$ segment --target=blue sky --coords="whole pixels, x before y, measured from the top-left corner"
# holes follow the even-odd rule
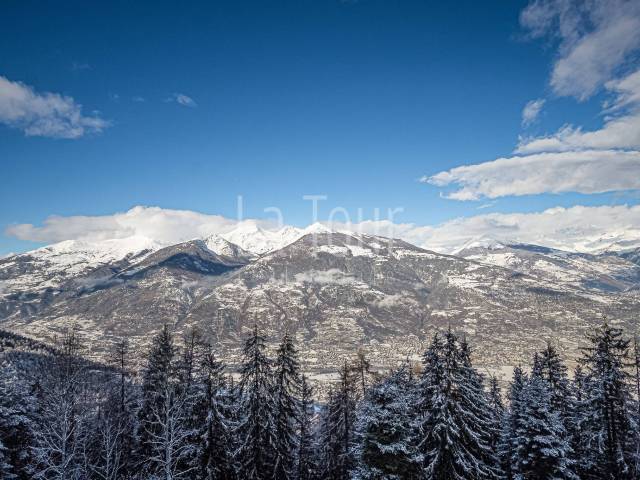
[[[455,8],[445,2],[369,0],[294,0],[273,2],[154,2],[152,7],[141,2],[5,2],[0,19],[0,101],[0,206],[0,256],[65,238],[61,235],[16,234],[12,226],[23,224],[41,225],[49,216],[108,216],[141,205],[234,217],[237,195],[243,195],[246,217],[265,217],[264,207],[281,207],[287,224],[310,224],[310,203],[302,195],[327,194],[319,212],[323,219],[332,207],[343,206],[354,218],[359,207],[369,219],[376,208],[404,207],[397,220],[418,225],[438,225],[455,218],[490,214],[541,212],[555,206],[637,205],[636,184],[613,178],[595,187],[585,177],[521,193],[495,184],[503,171],[480,178],[475,170],[464,176],[449,171],[462,165],[476,165],[513,155],[519,144],[525,146],[518,156],[591,150],[612,152],[617,176],[640,174],[634,143],[592,145],[582,138],[551,150],[528,148],[526,139],[547,137],[566,142],[559,129],[570,123],[579,132],[603,130],[608,120],[602,102],[620,104],[612,115],[634,115],[636,105],[621,100],[629,91],[610,86],[634,73],[639,41],[619,39],[620,57],[605,79],[585,80],[581,89],[571,90],[578,82],[557,78],[560,62],[567,59],[600,28],[624,28],[623,20],[634,20],[638,10],[630,6],[623,19],[613,18],[577,39],[554,34],[553,1],[543,2],[551,13],[543,18],[530,7],[531,19],[522,21],[527,2],[458,2]],[[525,172],[502,166],[512,183],[547,183],[546,178],[528,179],[537,166]],[[522,123],[523,107],[538,98],[544,105],[527,126]],[[589,175],[599,178],[606,156],[588,160]],[[467,185],[470,199],[445,198]],[[58,100],[76,113],[55,111]],[[428,179],[442,172],[447,181]],[[633,153],[622,160],[616,152]]]

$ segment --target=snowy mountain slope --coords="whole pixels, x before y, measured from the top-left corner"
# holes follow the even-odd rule
[[[248,261],[255,257],[256,255],[229,241],[217,234],[213,234],[203,240],[209,250],[219,255],[239,260]]]
[[[263,251],[262,256],[239,260],[245,255],[223,255],[243,251],[242,247],[220,243],[219,239],[185,242],[77,273],[42,295],[27,288],[0,295],[0,327],[48,341],[67,324],[77,322],[97,353],[105,349],[113,335],[126,335],[141,349],[165,322],[173,326],[179,333],[195,327],[220,344],[230,362],[238,358],[240,341],[250,326],[257,322],[271,340],[276,340],[286,329],[298,336],[307,369],[319,375],[338,366],[344,358],[360,347],[367,349],[375,363],[388,366],[420,351],[431,333],[449,326],[473,339],[477,355],[484,365],[507,366],[548,339],[559,342],[570,357],[578,351],[577,338],[605,315],[628,326],[633,333],[637,330],[636,314],[640,303],[640,295],[633,288],[634,271],[627,260],[574,255],[531,246],[496,246],[482,253],[483,246],[473,246],[460,254],[469,258],[434,253],[398,240],[347,233],[331,233],[318,224],[291,243],[269,253],[266,248],[264,231],[256,231],[257,240],[243,237],[244,244]],[[293,233],[284,232],[277,242],[292,239]],[[591,278],[599,278],[600,284],[584,284]],[[487,255],[505,255],[498,260]]]
[[[147,255],[163,247],[160,243],[145,237],[134,236],[129,238],[106,240],[99,242],[88,242],[77,240],[65,241],[22,254],[0,259],[0,279],[5,293],[14,291],[55,289],[66,280],[106,266],[112,266],[122,262],[130,262],[143,259]]]
[[[246,221],[241,223],[238,227],[231,231],[220,235],[224,239],[255,255],[260,255],[283,247],[293,242],[302,235],[302,230],[291,226],[286,226],[279,230],[268,230],[260,227],[254,222],[250,221]]]
[[[579,289],[599,292],[604,291],[620,292],[631,289],[637,289],[640,284],[640,266],[620,256],[611,254],[594,255],[568,252],[534,245],[494,243],[490,245],[480,244],[472,244],[457,252],[458,256],[483,263],[508,268],[518,272],[530,275],[542,281],[549,281]]]

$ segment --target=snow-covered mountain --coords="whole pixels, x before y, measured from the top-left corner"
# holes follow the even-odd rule
[[[609,252],[598,255],[570,252],[532,245],[520,244],[506,244],[495,242],[490,244],[473,242],[457,252],[458,256],[483,263],[506,268],[535,277],[539,280],[572,287],[579,290],[620,292],[640,288],[640,266],[621,256]]]
[[[472,338],[482,364],[497,368],[510,365],[546,340],[558,342],[570,358],[578,351],[577,339],[605,315],[636,333],[640,293],[640,266],[621,255],[587,255],[528,245],[502,243],[486,238],[469,242],[453,256],[430,252],[400,240],[343,232],[332,232],[320,223],[304,229],[268,230],[247,222],[231,232],[164,246],[147,239],[135,238],[98,242],[66,242],[0,260],[0,327],[46,341],[70,323],[77,323],[90,340],[91,351],[100,354],[114,335],[126,335],[141,348],[164,323],[170,323],[179,333],[195,327],[217,342],[231,362],[239,356],[239,344],[248,327],[257,322],[273,341],[287,329],[298,337],[307,369],[317,375],[332,369],[359,347],[365,348],[377,364],[387,366],[419,352],[433,331],[450,326]]]
[[[231,258],[245,260],[249,260],[255,257],[256,254],[248,251],[236,244],[231,242],[216,233],[205,238],[204,242],[209,250],[217,254]]]
[[[219,236],[253,254],[260,255],[283,247],[293,242],[301,236],[302,230],[295,227],[286,226],[278,230],[268,230],[260,227],[254,222],[250,221],[246,221],[241,223],[238,227]]]
[[[298,228],[291,226],[286,226],[279,229],[271,230],[262,228],[252,221],[246,221],[241,223],[234,229],[229,232],[221,234],[218,236],[250,253],[256,255],[261,255],[284,247],[294,242],[305,235],[310,234],[326,233],[332,230],[319,223],[315,223],[305,228]]]

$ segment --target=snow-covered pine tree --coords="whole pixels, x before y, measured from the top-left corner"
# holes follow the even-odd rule
[[[205,353],[205,343],[198,329],[191,329],[184,336],[181,352],[176,361],[176,373],[177,377],[176,396],[183,401],[184,428],[186,436],[184,453],[180,461],[179,470],[193,472],[199,470],[199,459],[202,446],[199,441],[199,429],[201,425],[202,417],[199,410],[201,406],[199,399],[202,395],[202,385],[198,383],[199,370],[202,364],[201,358]]]
[[[480,376],[471,366],[455,335],[449,330],[444,336],[444,343],[437,334],[423,358],[424,369],[419,388],[420,401],[419,406],[420,451],[424,456],[425,477],[446,480],[467,480],[496,478],[497,461],[488,441],[490,433],[490,415]]]
[[[551,399],[551,408],[558,413],[566,429],[570,428],[571,420],[574,408],[574,396],[568,376],[566,367],[559,355],[556,348],[548,341],[546,347],[539,355],[539,368],[541,377],[547,382]]]
[[[20,480],[30,480],[34,474],[33,468],[32,447],[34,443],[34,420],[37,407],[35,398],[30,391],[28,383],[16,369],[14,364],[4,359],[0,363],[0,442],[4,447],[3,454],[4,460],[11,468],[11,472]],[[4,466],[0,471],[7,475],[9,470]],[[0,478],[4,478],[1,473]]]
[[[109,382],[104,404],[100,406],[94,420],[94,446],[92,454],[92,470],[97,478],[108,480],[123,478],[128,478],[135,472],[135,459],[133,454],[135,445],[136,411],[135,407],[137,390],[132,381],[130,372],[131,354],[127,339],[123,338],[117,340],[112,347],[108,359],[115,372]]]
[[[497,377],[491,375],[489,386],[489,403],[492,410],[496,418],[502,418],[505,408],[499,383]]]
[[[12,480],[18,477],[13,472],[13,468],[9,461],[6,448],[0,439],[0,478],[4,480]]]
[[[601,478],[621,480],[632,478],[635,452],[631,413],[632,406],[627,368],[629,358],[629,341],[623,338],[623,330],[611,326],[606,321],[592,334],[588,335],[589,346],[583,349],[583,355],[580,361],[584,371],[582,382],[582,400],[580,404],[580,447],[579,472],[583,478]]]
[[[489,443],[494,454],[496,463],[497,465],[501,465],[500,458],[500,442],[502,431],[504,425],[506,413],[499,382],[496,376],[491,376],[489,385],[488,400],[491,415],[492,419],[491,422],[493,426],[493,432]],[[499,467],[501,472],[503,467]]]
[[[316,454],[315,449],[316,445],[313,424],[314,411],[313,394],[313,389],[308,383],[306,378],[303,374],[301,382],[300,413],[298,421],[299,442],[298,444],[296,464],[297,468],[297,480],[310,480],[314,478],[317,472]]]
[[[274,390],[273,395],[275,406],[275,430],[276,452],[274,471],[276,478],[284,480],[294,479],[296,475],[295,460],[299,439],[297,433],[297,429],[300,417],[301,377],[297,351],[294,345],[292,336],[286,331],[277,352],[274,367]]]
[[[41,380],[42,394],[40,400],[38,422],[34,423],[35,443],[33,450],[36,464],[34,478],[62,480],[81,478],[83,474],[83,453],[85,437],[85,410],[80,402],[85,386],[85,364],[81,357],[82,343],[75,326],[65,331],[58,345],[59,352],[52,356],[52,361]]]
[[[512,480],[517,477],[517,472],[515,452],[517,447],[516,436],[516,431],[523,421],[524,408],[523,397],[523,391],[527,382],[527,378],[520,366],[514,368],[513,375],[508,394],[509,406],[504,416],[498,449],[501,467],[507,480]]]
[[[634,336],[632,360],[633,360],[633,385],[635,397],[633,401],[635,405],[633,409],[632,417],[634,421],[635,446],[634,457],[634,478],[640,478],[640,343],[638,336]]]
[[[187,425],[189,396],[184,394],[185,390],[179,387],[176,363],[177,351],[168,328],[166,324],[161,331],[154,339],[149,355],[147,365],[143,373],[142,392],[142,404],[139,414],[139,429],[140,463],[145,470],[144,474],[154,478],[170,480],[183,476],[189,471],[189,467],[185,467],[183,461],[189,449],[188,439],[191,433]]]
[[[355,466],[352,478],[360,480],[387,479],[385,480],[415,479],[420,478],[420,471],[422,464],[422,457],[417,450],[412,422],[413,412],[415,405],[415,386],[410,380],[409,367],[406,365],[391,373],[391,375],[368,388],[365,397],[358,408],[355,429]]]
[[[500,421],[495,416],[491,403],[484,386],[484,377],[473,367],[471,359],[471,349],[465,337],[459,343],[459,353],[461,361],[462,372],[469,395],[463,396],[461,404],[464,411],[476,420],[471,422],[475,431],[470,433],[479,440],[471,443],[470,449],[476,449],[475,454],[478,458],[482,458],[489,471],[487,479],[501,478],[502,474],[499,464],[497,446],[497,442],[501,429]],[[454,336],[454,341],[458,340]]]
[[[196,378],[197,392],[194,402],[194,417],[197,423],[196,435],[196,458],[199,478],[210,480],[232,480],[236,478],[236,471],[234,461],[232,457],[234,440],[232,434],[233,427],[232,410],[234,406],[231,403],[233,399],[230,394],[224,373],[225,368],[224,364],[216,359],[213,349],[210,344],[204,344],[202,355],[198,355],[200,364],[196,371]]]
[[[365,396],[371,374],[370,367],[370,362],[367,357],[364,349],[360,348],[357,352],[356,359],[352,366],[352,368],[357,377],[357,387],[358,398],[362,399]]]
[[[340,379],[336,389],[330,393],[323,415],[321,434],[321,478],[328,480],[347,480],[353,464],[353,426],[355,421],[356,395],[356,382],[346,361],[340,372]]]
[[[579,480],[574,471],[574,463],[571,459],[571,449],[563,423],[558,412],[553,410],[551,401],[552,397],[547,383],[540,375],[531,375],[521,394],[521,403],[522,413],[513,434],[515,447],[514,451],[516,478],[530,480]]]
[[[265,353],[265,338],[259,332],[256,324],[245,342],[243,353],[244,359],[241,369],[240,392],[240,417],[237,431],[239,443],[239,447],[236,453],[239,465],[239,477],[248,480],[258,480],[274,478],[274,470],[276,454],[275,419],[275,406],[273,398],[273,383],[271,363]]]

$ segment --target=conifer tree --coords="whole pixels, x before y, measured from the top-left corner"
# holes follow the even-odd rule
[[[297,428],[300,417],[300,400],[301,384],[300,369],[297,352],[290,334],[286,332],[277,351],[274,368],[275,380],[273,397],[275,404],[275,435],[276,447],[275,470],[276,478],[284,480],[295,478],[295,454],[298,445]]]
[[[274,477],[274,470],[277,451],[275,432],[275,404],[273,398],[273,391],[271,362],[265,354],[265,339],[259,333],[256,324],[251,334],[246,340],[243,353],[244,359],[241,370],[240,391],[240,408],[241,414],[240,423],[237,430],[239,438],[239,448],[237,452],[240,478],[248,480],[270,479]]]
[[[184,393],[188,391],[179,385],[179,377],[176,362],[177,350],[166,324],[159,334],[155,337],[150,351],[147,365],[143,373],[142,394],[142,404],[139,414],[139,429],[140,461],[149,476],[154,475],[165,480],[172,480],[188,473],[191,468],[184,464],[191,447],[188,441],[191,432],[188,426],[188,413],[189,397]]]
[[[488,479],[501,477],[501,471],[499,467],[497,443],[501,428],[500,421],[495,415],[490,399],[485,391],[483,376],[473,368],[471,358],[471,348],[464,337],[459,343],[459,353],[461,361],[462,372],[469,395],[462,397],[461,407],[470,415],[470,423],[473,427],[472,435],[477,438],[478,442],[472,442],[470,449],[475,449],[475,454],[488,468]],[[454,335],[453,340],[457,340]]]
[[[552,410],[558,413],[566,429],[570,427],[571,419],[573,415],[574,402],[574,396],[568,376],[567,372],[567,368],[561,359],[555,347],[548,341],[546,347],[539,355],[540,371],[541,376],[547,383],[551,399],[551,406]]]
[[[197,371],[196,383],[198,387],[197,395],[194,402],[195,413],[194,417],[198,426],[195,439],[197,443],[196,458],[199,478],[210,480],[232,480],[236,478],[235,464],[232,457],[234,441],[233,434],[232,403],[235,399],[231,396],[224,373],[224,364],[217,360],[211,345],[205,343],[203,354],[199,359],[200,365]]]
[[[135,411],[136,391],[131,378],[131,354],[128,340],[123,338],[116,341],[112,347],[108,358],[110,365],[115,369],[115,373],[108,385],[108,392],[103,406],[98,412],[94,427],[95,433],[95,449],[92,469],[99,478],[106,479],[128,478],[135,472],[135,459],[133,453],[135,445],[136,423]]]
[[[515,453],[517,446],[515,439],[517,429],[519,428],[523,421],[524,409],[523,392],[527,379],[520,366],[516,367],[513,372],[513,377],[510,387],[508,396],[509,400],[509,407],[504,416],[502,430],[498,448],[501,468],[507,480],[512,480],[516,477],[518,473],[516,464],[517,460]]]
[[[437,334],[424,357],[424,370],[420,385],[420,402],[419,406],[420,424],[420,450],[424,457],[425,477],[447,480],[492,479],[498,475],[495,458],[488,440],[490,433],[490,419],[487,404],[479,374],[472,368],[465,349],[461,351],[456,336],[449,330],[444,336],[443,343]]]
[[[501,449],[500,447],[502,430],[504,426],[505,418],[505,408],[499,383],[497,377],[493,376],[490,379],[488,398],[488,402],[490,411],[492,428],[492,434],[489,443],[494,454],[494,460],[496,463],[496,468],[502,472],[501,462],[500,461]]]
[[[593,334],[587,335],[590,345],[583,349],[583,356],[580,361],[584,371],[580,426],[581,432],[581,450],[580,467],[581,475],[589,477],[624,479],[632,477],[634,449],[633,444],[634,439],[630,411],[629,375],[625,369],[628,363],[629,341],[623,338],[621,329],[610,326],[606,321]]]
[[[515,463],[515,469],[518,473],[517,478],[532,480],[579,480],[573,469],[574,462],[570,459],[571,449],[563,423],[558,412],[552,409],[551,396],[547,382],[540,375],[532,375],[521,393],[522,413],[513,434],[515,447],[514,453]]]
[[[634,431],[635,435],[634,468],[634,478],[640,478],[640,343],[637,336],[635,335],[633,345],[633,374],[633,383],[635,398],[635,408],[632,415],[635,425]]]
[[[308,383],[306,377],[302,375],[301,386],[300,413],[298,423],[299,440],[297,454],[297,480],[310,480],[315,477],[317,470],[315,448],[316,447],[312,421],[314,413],[313,397],[313,389]]]
[[[18,477],[13,472],[13,468],[10,464],[8,460],[7,450],[0,439],[0,478],[7,480],[12,480]]]
[[[35,425],[35,443],[33,450],[35,456],[36,468],[35,478],[58,479],[62,480],[80,478],[83,474],[82,456],[86,432],[85,416],[87,412],[82,403],[82,396],[85,386],[85,366],[81,357],[82,343],[75,326],[65,332],[59,344],[59,350],[48,370],[42,379],[42,396],[40,400],[38,421]]]
[[[356,465],[352,479],[386,479],[390,480],[419,478],[423,457],[418,453],[411,421],[414,407],[414,388],[409,379],[408,366],[403,366],[381,381],[369,388],[358,410],[355,429],[356,445]]]
[[[355,417],[356,399],[355,401],[356,383],[346,362],[340,372],[340,379],[337,388],[330,393],[323,417],[321,446],[322,450],[322,478],[329,480],[347,480],[353,464],[352,452],[353,442],[353,428]]]
[[[29,480],[34,476],[32,449],[35,441],[34,432],[37,427],[34,423],[37,408],[36,399],[31,393],[28,385],[12,363],[5,361],[0,361],[0,442],[3,446],[3,451],[1,455],[6,466],[0,469],[8,479],[9,471],[20,480]]]

